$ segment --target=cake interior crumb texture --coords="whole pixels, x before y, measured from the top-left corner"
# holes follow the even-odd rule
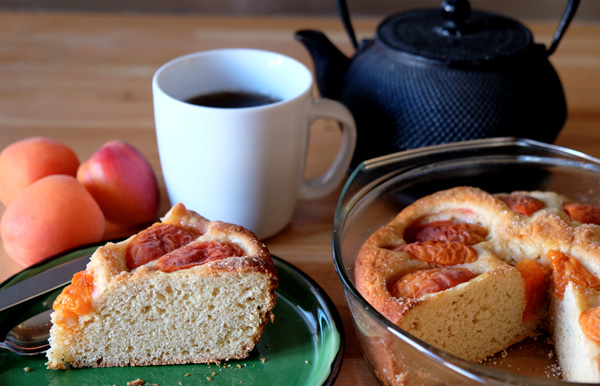
[[[207,276],[194,275],[192,269],[167,274],[158,272],[144,281],[127,281],[107,292],[97,310],[90,317],[95,321],[84,325],[82,333],[74,335],[69,334],[67,328],[62,334],[53,336],[52,346],[60,348],[49,353],[50,361],[69,361],[73,367],[101,367],[164,364],[164,358],[169,358],[168,364],[193,363],[205,363],[246,357],[255,345],[269,311],[265,305],[272,303],[270,278],[260,273],[217,272]]]

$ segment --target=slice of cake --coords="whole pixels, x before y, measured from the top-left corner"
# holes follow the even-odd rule
[[[553,298],[552,306],[554,318],[553,323],[553,338],[556,351],[561,353],[558,359],[564,378],[572,382],[585,382],[596,383],[600,378],[599,360],[600,356],[600,348],[597,343],[589,339],[582,328],[580,318],[584,312],[591,311],[598,306],[598,293],[592,289],[584,289],[570,281],[565,288],[563,299]],[[596,301],[594,308],[590,303],[591,298]]]
[[[86,270],[75,274],[72,283],[63,290],[54,303],[47,364],[49,369],[64,369],[68,362],[73,367],[98,367],[131,366],[218,362],[246,357],[258,341],[266,324],[271,319],[276,296],[274,292],[278,284],[277,273],[266,246],[249,231],[241,227],[217,221],[211,222],[193,211],[189,211],[181,204],[176,204],[161,221],[120,243],[108,243],[93,254]]]

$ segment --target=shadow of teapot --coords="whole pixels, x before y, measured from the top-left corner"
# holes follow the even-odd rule
[[[345,0],[337,0],[340,16],[356,52],[352,58],[348,58],[319,31],[303,30],[296,32],[296,39],[306,47],[313,59],[317,86],[322,96],[340,101],[348,107],[356,120],[358,140],[351,168],[366,159],[403,150],[444,143],[481,138],[508,136],[528,138],[550,143],[554,141],[565,123],[567,112],[565,97],[559,77],[548,58],[556,49],[576,11],[580,0],[569,0],[550,46],[534,43],[531,31],[518,21],[496,14],[473,10],[467,0],[444,0],[440,9],[418,9],[389,16],[379,24],[374,38],[357,42]]]

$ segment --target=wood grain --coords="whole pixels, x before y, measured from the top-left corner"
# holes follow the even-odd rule
[[[161,213],[165,212],[169,206],[162,178],[154,130],[151,88],[152,75],[161,64],[177,56],[194,51],[228,47],[248,47],[272,50],[294,57],[312,68],[310,56],[293,37],[295,31],[304,28],[320,29],[348,54],[352,54],[348,40],[337,18],[309,17],[233,17],[83,13],[0,12],[0,149],[21,138],[38,135],[55,138],[72,147],[83,161],[105,142],[112,139],[122,139],[135,145],[148,157],[158,176],[162,194]],[[337,385],[368,385],[375,383],[361,355],[341,286],[333,266],[331,252],[331,230],[338,190],[323,199],[299,202],[293,221],[283,232],[265,241],[272,253],[291,262],[316,280],[332,298],[342,316],[346,333],[346,355]],[[572,27],[551,59],[563,82],[568,102],[568,120],[556,143],[600,158],[600,25],[577,24]],[[339,143],[339,136],[335,126],[325,122],[318,122],[312,130],[306,175],[314,176],[326,169]],[[555,23],[529,23],[537,42],[549,42],[555,29]],[[0,282],[23,268],[9,258],[0,247]],[[379,19],[362,18],[355,21],[359,37],[371,37]],[[116,230],[110,235],[127,234],[133,230]]]

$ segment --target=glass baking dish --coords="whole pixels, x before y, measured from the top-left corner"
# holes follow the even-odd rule
[[[508,192],[516,190],[548,190],[563,194],[574,200],[596,206],[600,205],[600,160],[576,151],[530,140],[514,138],[493,138],[440,145],[392,154],[362,162],[352,173],[343,189],[336,208],[332,241],[334,263],[353,317],[354,326],[366,361],[380,384],[422,385],[578,385],[559,380],[557,367],[548,344],[543,342],[530,342],[511,349],[482,364],[469,362],[435,348],[415,338],[390,322],[367,303],[356,289],[354,283],[354,263],[360,246],[374,232],[389,221],[403,208],[417,199],[439,190],[463,185],[479,187],[491,193]]]

